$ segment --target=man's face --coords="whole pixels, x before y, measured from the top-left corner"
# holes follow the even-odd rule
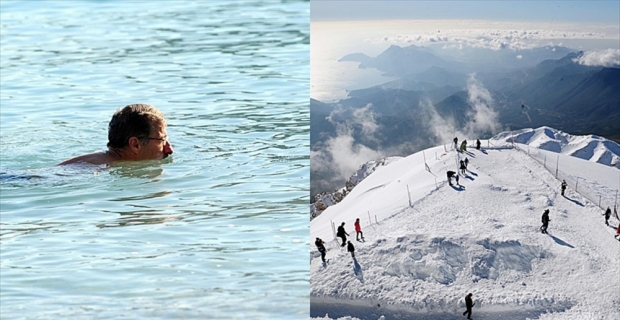
[[[172,154],[173,150],[168,140],[167,132],[165,126],[158,124],[153,124],[151,134],[148,138],[148,142],[141,151],[140,156],[141,160],[160,160],[165,158]]]

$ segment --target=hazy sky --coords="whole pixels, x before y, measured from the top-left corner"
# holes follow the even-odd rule
[[[447,46],[488,48],[493,50],[506,49],[524,49],[549,45],[567,46],[577,50],[620,50],[620,0],[604,1],[419,1],[334,1],[312,0],[310,4],[311,28],[311,47],[314,51],[314,57],[345,45],[358,52],[375,55],[391,45],[407,46],[412,45],[443,44]],[[340,55],[347,49],[343,49],[336,54]]]
[[[311,21],[340,20],[356,20],[415,19],[464,19],[506,21],[566,22],[620,25],[620,1],[616,0],[606,1],[449,1],[337,1],[311,0]]]

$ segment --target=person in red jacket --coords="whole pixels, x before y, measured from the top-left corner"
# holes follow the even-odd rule
[[[360,220],[361,219],[357,218],[354,224],[356,233],[356,237],[357,241],[360,241],[360,237],[361,235],[361,239],[364,240],[363,234],[361,230],[360,221]]]
[[[616,235],[614,237],[620,241],[620,224],[619,224],[616,231]]]

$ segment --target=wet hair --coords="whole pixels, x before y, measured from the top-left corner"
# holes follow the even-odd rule
[[[132,104],[126,106],[122,109],[118,109],[113,115],[108,127],[108,141],[107,146],[113,148],[123,148],[127,146],[130,138],[135,137],[141,139],[142,143],[146,145],[154,125],[166,126],[166,121],[163,113],[154,106],[146,104]]]

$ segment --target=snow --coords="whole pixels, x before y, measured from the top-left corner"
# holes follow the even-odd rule
[[[595,162],[620,168],[620,145],[614,142],[599,136],[594,135],[582,136],[573,136],[553,128],[544,126],[536,129],[529,128],[520,130],[503,132],[492,138],[494,143],[500,142],[507,143],[513,140],[517,143],[526,144],[533,147],[568,155]]]
[[[341,201],[328,208],[311,221],[311,240],[319,237],[326,241],[328,263],[324,265],[315,246],[311,247],[311,318],[316,319],[463,319],[464,296],[471,291],[474,299],[473,319],[620,319],[620,242],[613,238],[618,221],[614,216],[607,227],[602,214],[607,205],[613,208],[620,185],[620,169],[574,156],[576,150],[595,149],[590,142],[600,142],[596,136],[574,137],[559,134],[557,130],[544,127],[523,132],[514,147],[500,136],[494,141],[481,141],[483,146],[495,145],[495,148],[470,149],[464,154],[439,146],[378,166]],[[343,221],[355,248],[355,259],[344,249],[340,248],[333,230]],[[459,159],[466,156],[470,161],[466,174],[460,177],[460,186],[448,186],[446,170],[456,170]],[[541,216],[545,208],[550,210],[549,234],[540,234]],[[356,242],[353,222],[360,217],[365,242]],[[534,148],[555,142],[560,153]],[[569,186],[564,197],[560,195],[560,182],[565,178]]]

